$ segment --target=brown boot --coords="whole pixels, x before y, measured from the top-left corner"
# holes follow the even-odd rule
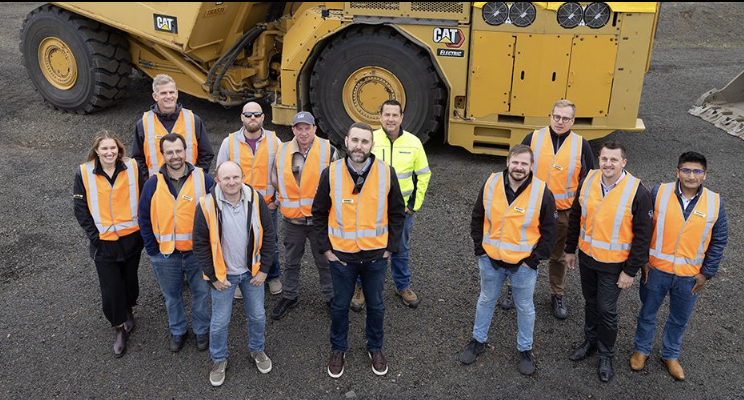
[[[114,355],[116,358],[123,356],[126,350],[127,338],[127,334],[123,324],[121,326],[115,327],[115,339],[113,347]]]
[[[354,295],[351,301],[351,309],[356,312],[360,312],[365,306],[365,299],[363,291],[361,286],[358,283],[356,286]]]
[[[685,375],[683,369],[678,361],[679,360],[666,360],[662,358],[662,361],[666,366],[671,376],[677,380],[684,381],[685,379]]]
[[[631,357],[630,360],[630,368],[634,371],[642,371],[645,366],[646,361],[648,357],[647,355],[644,355],[638,352],[634,352]]]
[[[415,308],[419,305],[419,300],[416,294],[409,288],[399,292],[395,289],[395,294],[401,297],[403,304],[411,308]]]

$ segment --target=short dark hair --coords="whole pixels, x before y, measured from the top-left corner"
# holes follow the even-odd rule
[[[351,130],[355,128],[365,130],[370,132],[373,138],[374,137],[373,130],[373,129],[369,124],[362,122],[355,122],[357,123],[352,124],[347,132],[347,137]]]
[[[522,144],[518,144],[511,148],[509,152],[508,151],[507,160],[508,160],[514,155],[516,155],[524,153],[528,153],[530,154],[531,162],[535,163],[534,162],[534,154],[532,150],[529,146]]]
[[[163,143],[167,141],[168,142],[175,142],[179,140],[183,143],[184,149],[185,150],[187,149],[187,145],[186,141],[183,136],[177,133],[169,133],[161,138],[159,145],[161,155],[162,153],[163,155]]]
[[[627,159],[626,154],[626,150],[624,146],[619,142],[614,140],[610,140],[603,143],[600,147],[599,153],[601,154],[602,149],[614,150],[619,149],[621,150],[621,155],[623,159]]]
[[[392,99],[384,101],[380,107],[380,114],[382,114],[385,105],[387,105],[398,106],[401,114],[403,114],[403,108],[400,102],[396,100]]]
[[[693,163],[697,163],[702,164],[703,170],[707,170],[707,161],[704,155],[693,151],[689,151],[680,155],[678,162],[677,168],[681,168],[682,164],[690,162]]]

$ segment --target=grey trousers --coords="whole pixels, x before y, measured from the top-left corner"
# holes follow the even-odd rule
[[[295,299],[298,295],[300,283],[300,271],[302,259],[305,251],[305,242],[309,239],[312,253],[319,275],[319,282],[324,301],[330,301],[333,297],[333,288],[329,264],[325,256],[319,253],[314,227],[311,225],[299,225],[291,223],[283,219],[282,222],[282,233],[285,250],[284,255],[283,288],[283,297],[289,299]]]

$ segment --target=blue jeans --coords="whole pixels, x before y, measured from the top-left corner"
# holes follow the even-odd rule
[[[191,308],[192,314],[192,326],[195,334],[200,335],[208,333],[210,324],[209,296],[209,284],[202,278],[202,271],[193,253],[189,251],[180,253],[174,253],[165,259],[162,254],[150,257],[152,267],[162,293],[165,298],[169,327],[171,334],[176,335],[182,335],[187,333],[187,321],[183,296],[183,282],[185,274],[192,296]]]
[[[250,283],[252,276],[249,272],[238,275],[227,275],[227,280],[231,283],[230,287],[221,291],[212,288],[212,317],[210,331],[210,354],[213,361],[217,362],[227,359],[228,353],[228,328],[231,318],[234,290],[239,286],[244,297],[243,302],[245,310],[249,336],[248,347],[251,352],[264,350],[265,338],[265,325],[266,319],[264,305],[264,285],[255,286]]]
[[[410,287],[411,274],[409,267],[409,260],[410,248],[409,244],[410,234],[413,223],[413,214],[406,214],[401,240],[401,245],[397,253],[392,253],[390,257],[391,274],[398,292],[401,292]],[[363,287],[361,279],[357,279],[357,284]]]
[[[349,313],[350,303],[354,293],[357,276],[361,277],[367,306],[366,319],[366,331],[367,347],[369,351],[382,349],[384,332],[384,318],[385,310],[382,293],[388,260],[383,258],[375,261],[364,263],[348,263],[344,265],[339,262],[330,262],[330,266],[334,295],[331,312],[332,316],[330,336],[332,351],[346,352],[348,348]]]
[[[409,268],[409,258],[410,248],[409,244],[410,234],[413,223],[413,214],[406,214],[401,240],[401,245],[398,252],[394,253],[390,256],[391,272],[396,288],[400,292],[410,287],[411,274]]]
[[[679,356],[683,335],[686,329],[696,301],[698,296],[691,293],[696,280],[692,277],[682,277],[653,269],[649,272],[647,284],[641,282],[640,289],[640,298],[642,302],[642,306],[637,318],[637,328],[635,336],[635,351],[647,355],[651,352],[655,334],[657,313],[668,293],[670,298],[669,311],[669,316],[664,328],[661,355],[664,360],[677,360]]]
[[[270,211],[271,217],[275,233],[275,237],[276,247],[274,263],[273,263],[268,272],[266,281],[272,280],[276,279],[280,277],[281,271],[279,260],[278,232],[278,220],[279,208]],[[242,287],[241,290],[242,293]]]
[[[534,289],[537,277],[537,270],[522,265],[513,273],[503,268],[495,269],[488,256],[481,256],[478,260],[480,270],[481,286],[480,296],[478,300],[473,331],[473,338],[482,343],[487,342],[489,329],[495,307],[504,281],[509,277],[511,284],[513,297],[517,312],[517,320],[518,328],[517,345],[518,351],[526,351],[532,349],[535,318],[535,310],[533,300]]]

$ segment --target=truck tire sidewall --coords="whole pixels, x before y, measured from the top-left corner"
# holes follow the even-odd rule
[[[421,68],[428,68],[429,61],[424,62],[418,55],[419,50],[415,48],[404,48],[401,41],[388,40],[378,36],[372,38],[356,37],[336,46],[325,55],[332,61],[318,71],[317,81],[320,92],[319,98],[321,103],[320,119],[325,119],[326,129],[330,128],[330,132],[324,132],[334,143],[341,144],[350,125],[354,123],[345,110],[343,103],[343,95],[344,85],[349,76],[360,68],[373,66],[383,68],[394,74],[403,86],[406,100],[402,128],[415,134],[420,131],[431,117],[436,99],[430,98],[432,85],[436,85]],[[317,113],[318,106],[314,104],[312,109]]]
[[[23,42],[23,50],[26,67],[32,81],[36,87],[48,101],[56,107],[63,109],[70,109],[74,110],[83,107],[93,95],[93,79],[92,56],[82,36],[78,33],[77,26],[65,18],[61,18],[56,14],[41,14],[26,26]],[[68,90],[62,90],[55,87],[47,80],[39,64],[38,53],[40,42],[49,37],[57,37],[68,46],[74,57],[77,65],[77,79],[74,85]]]

